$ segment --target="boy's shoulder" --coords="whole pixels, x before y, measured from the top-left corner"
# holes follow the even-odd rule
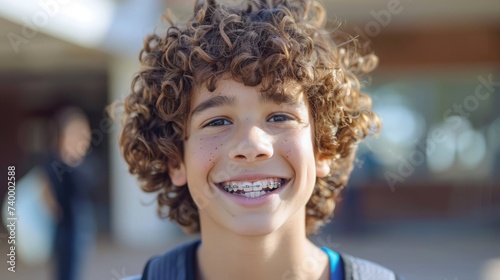
[[[137,280],[141,279],[146,280],[175,279],[184,280],[195,279],[196,271],[196,251],[201,241],[199,240],[195,240],[178,246],[169,250],[162,255],[151,258],[147,263],[144,269],[142,277],[137,278],[123,279],[124,280]]]
[[[168,251],[162,255],[151,258],[147,263],[144,269],[142,277],[138,276],[121,280],[149,280],[172,279],[177,279],[181,280],[188,279],[195,279],[196,271],[196,250],[201,241],[197,240],[186,243],[176,247]],[[400,279],[394,272],[376,263],[346,254],[340,253],[344,268],[344,278],[347,280],[395,280]]]
[[[346,254],[340,253],[341,258],[343,263],[345,278],[347,280],[395,280],[402,279],[397,276],[396,273],[387,268],[373,262]]]

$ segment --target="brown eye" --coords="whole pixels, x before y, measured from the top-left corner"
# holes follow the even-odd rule
[[[225,119],[216,119],[211,121],[205,125],[204,126],[204,127],[208,127],[221,126],[233,124],[231,122]]]
[[[293,120],[294,119],[289,116],[284,114],[277,114],[272,116],[267,120],[270,122],[283,122],[291,120]]]

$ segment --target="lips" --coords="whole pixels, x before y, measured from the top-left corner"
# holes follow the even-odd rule
[[[283,178],[268,178],[254,181],[227,181],[219,183],[218,186],[223,190],[227,192],[235,195],[242,196],[250,198],[256,198],[262,196],[266,194],[274,191],[278,189],[285,184],[286,180]]]

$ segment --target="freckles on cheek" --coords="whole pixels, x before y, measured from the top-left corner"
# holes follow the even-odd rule
[[[281,143],[281,147],[280,147],[283,152],[284,156],[289,160],[293,160],[297,156],[297,152],[300,144],[294,141],[286,140],[284,140],[279,143]]]
[[[217,155],[221,149],[219,142],[216,137],[198,137],[192,146],[193,159],[197,165],[201,168],[205,170],[209,170],[215,163]]]
[[[292,146],[288,140],[284,140],[282,143],[284,150],[285,157],[288,159],[290,159],[293,155],[292,150],[293,152],[293,148]]]
[[[300,158],[304,155],[306,155],[313,151],[312,143],[310,135],[307,131],[302,131],[304,132],[299,132],[292,134],[287,135],[280,143],[281,147],[280,148],[284,155],[288,160],[299,160],[304,161]]]

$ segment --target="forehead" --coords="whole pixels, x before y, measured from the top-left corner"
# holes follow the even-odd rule
[[[258,94],[259,100],[261,103],[270,102],[280,104],[284,103],[294,105],[298,105],[307,102],[303,92],[303,88],[298,82],[290,80],[278,86],[264,88],[268,86],[263,84],[254,87],[248,86],[229,77],[225,77],[217,82],[217,85],[214,91],[210,91],[205,84],[194,88],[191,104],[198,103],[216,96],[226,95],[231,96],[237,96],[238,93],[243,92],[249,94],[253,93]]]

